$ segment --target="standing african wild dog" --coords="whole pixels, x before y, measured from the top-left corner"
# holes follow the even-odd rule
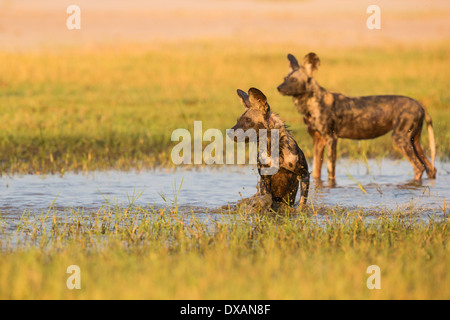
[[[284,95],[292,96],[298,111],[302,114],[309,133],[313,137],[314,149],[314,159],[313,178],[320,180],[324,149],[327,146],[328,164],[328,180],[335,180],[336,147],[338,138],[357,139],[372,139],[383,135],[392,130],[394,144],[411,163],[414,170],[414,179],[420,180],[425,169],[429,178],[436,178],[436,170],[434,166],[435,152],[435,141],[431,118],[421,104],[412,98],[401,96],[389,95],[354,97],[348,97],[338,93],[332,93],[319,86],[313,77],[320,64],[318,56],[314,53],[310,53],[305,56],[301,66],[293,55],[288,55],[291,71],[285,78],[283,83],[278,87],[279,92]],[[428,126],[429,142],[431,150],[432,163],[427,159],[420,145],[421,132],[424,118]]]
[[[250,129],[254,129],[256,134],[256,139],[259,139],[260,135],[259,129],[267,129],[267,151],[272,150],[270,134],[272,129],[278,129],[279,145],[279,167],[277,172],[272,175],[265,175],[260,172],[263,165],[258,156],[258,169],[260,176],[260,180],[259,191],[261,195],[271,194],[273,205],[283,203],[291,206],[294,204],[299,185],[299,179],[301,184],[301,204],[306,203],[309,189],[309,174],[308,167],[305,156],[280,118],[272,112],[265,96],[262,92],[255,88],[250,88],[248,94],[241,90],[236,91],[246,109],[244,113],[239,117],[236,124],[232,129],[236,131],[240,129],[244,132]],[[236,133],[232,138],[237,139]]]

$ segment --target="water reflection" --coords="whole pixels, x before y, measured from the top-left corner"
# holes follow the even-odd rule
[[[62,211],[68,208],[96,209],[107,203],[111,205],[127,205],[131,203],[141,206],[160,206],[173,205],[176,200],[178,205],[202,213],[235,203],[241,198],[251,196],[256,192],[257,172],[254,167],[242,167],[204,168],[197,170],[187,170],[180,168],[172,171],[162,170],[131,172],[108,171],[85,174],[68,173],[61,177],[57,175],[38,176],[32,175],[4,176],[0,178],[0,214],[4,216],[16,216],[27,210],[38,213],[48,209],[53,202],[55,207]],[[441,211],[445,197],[450,203],[450,162],[437,162],[438,175],[436,180],[423,179],[420,183],[412,180],[412,169],[407,161],[379,160],[370,160],[368,164],[361,162],[342,160],[337,164],[337,179],[335,184],[328,181],[312,181],[309,201],[316,205],[341,206],[355,208],[372,209],[381,207],[390,210],[418,207],[429,213]],[[326,177],[325,168],[322,176]]]

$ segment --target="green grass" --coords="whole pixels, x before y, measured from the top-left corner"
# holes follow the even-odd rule
[[[134,47],[114,49],[108,48],[93,50],[61,50],[57,52],[0,53],[0,60],[5,62],[0,65],[0,171],[6,173],[64,172],[70,170],[149,168],[160,165],[171,165],[170,152],[175,143],[170,141],[171,132],[177,128],[186,128],[193,131],[193,120],[203,120],[203,129],[214,128],[224,130],[233,126],[242,109],[235,92],[237,88],[247,89],[253,85],[266,93],[272,107],[290,126],[299,144],[308,157],[312,159],[312,141],[290,98],[279,95],[276,88],[288,71],[287,52],[292,52],[301,58],[310,48],[284,46],[243,48],[237,45],[216,45],[208,43],[194,43],[146,49]],[[396,94],[408,95],[424,103],[434,120],[438,157],[448,158],[450,154],[449,105],[449,46],[444,44],[429,47],[369,49],[316,50],[322,61],[317,77],[320,84],[330,90],[342,92],[349,95]],[[371,157],[399,157],[388,135],[379,139],[359,142],[342,140],[338,147],[339,156],[358,158],[362,152]],[[424,130],[423,145],[428,146],[426,130]]]
[[[312,207],[286,215],[249,215],[245,211],[225,212],[218,216],[181,213],[176,208],[103,207],[93,212],[81,209],[58,212],[52,207],[45,213],[26,212],[20,219],[12,234],[8,231],[10,220],[0,218],[0,299],[306,299],[450,299],[448,211],[444,204],[444,217],[422,221],[420,211],[406,215],[399,212],[366,213],[340,208]],[[276,88],[288,71],[287,53],[292,52],[300,58],[312,49],[280,45],[269,47],[244,47],[234,44],[196,43],[149,48],[131,47],[15,53],[0,53],[0,165],[0,174],[64,172],[72,170],[141,169],[157,166],[170,166],[171,132],[179,127],[193,130],[193,120],[203,120],[203,128],[231,129],[243,109],[235,93],[237,88],[259,87],[266,94],[272,107],[290,126],[298,143],[308,157],[312,159],[312,141],[290,98],[279,95]],[[450,155],[449,44],[426,47],[315,50],[323,62],[316,78],[324,88],[349,95],[398,94],[410,96],[422,102],[433,116],[438,156],[446,160]],[[367,157],[399,157],[388,135],[379,139],[361,142],[341,140],[338,147],[339,155],[367,161]],[[76,264],[81,268],[82,290],[68,290],[66,268]],[[371,264],[381,267],[381,290],[370,290],[366,287],[367,269]],[[422,144],[428,146],[425,129]]]
[[[450,299],[450,279],[449,222],[442,219],[420,222],[414,215],[405,216],[397,212],[376,216],[369,219],[360,212],[333,208],[319,215],[304,211],[286,215],[249,215],[244,212],[225,212],[213,219],[180,212],[175,208],[153,209],[124,207],[120,208],[105,207],[95,212],[69,211],[62,217],[51,210],[40,215],[23,216],[15,234],[2,243],[3,251],[0,255],[0,299],[318,299]],[[68,290],[66,268],[71,265],[79,265],[81,272],[81,290]],[[369,290],[365,284],[369,276],[366,272],[369,265],[378,265],[381,270],[381,290]]]

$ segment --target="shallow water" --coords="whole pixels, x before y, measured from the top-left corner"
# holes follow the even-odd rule
[[[383,160],[371,160],[367,163],[352,161],[340,161],[337,166],[337,185],[331,188],[328,183],[324,183],[325,187],[313,189],[313,201],[325,204],[366,209],[376,209],[399,210],[403,212],[413,209],[420,209],[424,214],[443,213],[444,198],[447,200],[446,208],[450,199],[450,162],[436,162],[436,167],[438,171],[436,179],[428,179],[425,172],[421,182],[413,181],[413,170],[408,161]],[[322,176],[326,178],[326,172],[322,170]]]
[[[0,214],[4,217],[17,217],[25,211],[40,213],[47,210],[52,203],[60,211],[71,208],[97,209],[106,203],[124,205],[128,205],[132,202],[136,205],[157,207],[171,205],[176,198],[178,205],[200,213],[205,213],[205,208],[213,210],[228,204],[233,204],[242,197],[248,197],[256,193],[257,171],[252,167],[235,167],[225,166],[218,169],[204,167],[197,170],[188,170],[181,168],[174,170],[158,170],[135,172],[108,171],[104,172],[91,172],[87,174],[68,173],[63,176],[55,175],[24,175],[4,176],[0,178]],[[322,183],[312,182],[310,193],[310,203],[317,206],[339,206],[372,210],[379,209],[406,211],[419,208],[426,215],[443,213],[444,198],[450,203],[450,162],[437,162],[438,175],[436,180],[428,180],[425,175],[422,183],[414,183],[412,167],[405,161],[383,160],[370,160],[367,165],[363,162],[340,160],[337,166],[337,183],[333,187],[326,181]],[[326,171],[324,167],[321,177],[326,178]]]

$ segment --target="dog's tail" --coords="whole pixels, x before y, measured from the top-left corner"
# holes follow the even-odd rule
[[[435,166],[436,146],[434,132],[432,122],[432,120],[426,109],[424,109],[425,111],[425,120],[427,124],[428,133],[430,149],[431,151],[431,156],[433,168]]]

